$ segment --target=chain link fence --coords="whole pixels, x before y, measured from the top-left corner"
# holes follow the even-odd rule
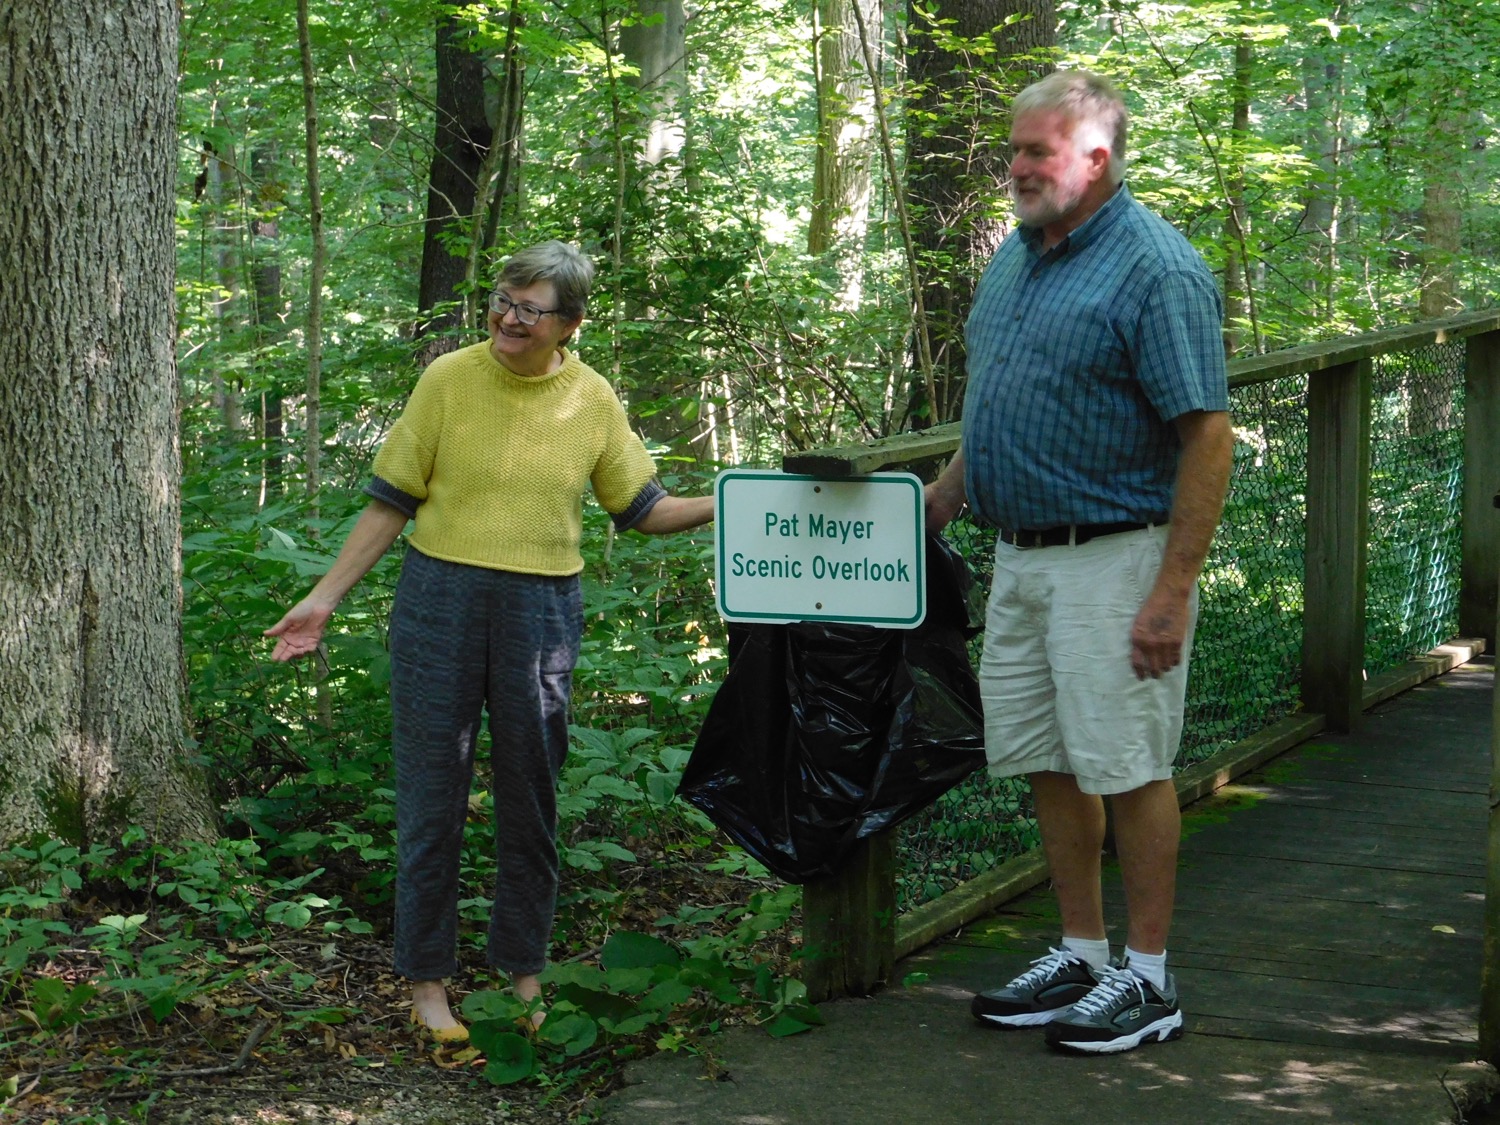
[[[1452,637],[1457,631],[1460,586],[1465,344],[1457,341],[1379,357],[1374,361],[1365,658],[1367,676],[1388,670]]]
[[[1232,389],[1230,407],[1236,435],[1234,467],[1225,513],[1200,583],[1200,612],[1191,665],[1179,769],[1205,759],[1296,711],[1299,703],[1308,446],[1307,375],[1300,374]],[[1380,357],[1374,361],[1367,585],[1366,673],[1372,676],[1440,643],[1456,631],[1460,568],[1464,344],[1458,341]],[[1040,844],[1025,779],[993,779],[981,770],[899,829],[897,889],[899,909],[910,909]],[[992,571],[994,532],[960,519],[946,531],[986,588]]]

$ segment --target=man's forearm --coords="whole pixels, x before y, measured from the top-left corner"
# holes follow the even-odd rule
[[[1175,420],[1183,444],[1175,486],[1170,528],[1162,566],[1156,584],[1158,589],[1186,599],[1199,578],[1222,513],[1232,464],[1234,435],[1226,412],[1193,412]]]
[[[956,516],[966,502],[966,473],[963,451],[960,445],[949,463],[936,480],[926,486],[924,496],[928,526],[932,530],[940,530]]]

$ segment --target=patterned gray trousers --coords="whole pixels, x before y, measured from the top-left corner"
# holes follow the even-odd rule
[[[487,963],[509,974],[533,974],[544,968],[557,894],[556,781],[567,751],[569,698],[583,620],[578,577],[557,578],[494,570],[437,560],[409,548],[397,587],[390,636],[397,831],[395,971],[414,981],[452,976],[456,969],[457,902],[461,845],[481,713],[488,709],[498,872],[488,936]]]

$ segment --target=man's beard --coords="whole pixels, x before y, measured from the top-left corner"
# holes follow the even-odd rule
[[[1023,224],[1033,226],[1045,226],[1059,221],[1074,211],[1081,203],[1086,193],[1086,184],[1066,181],[1041,185],[1039,192],[1024,197],[1018,192],[1016,183],[1013,178],[1010,192],[1017,214]]]

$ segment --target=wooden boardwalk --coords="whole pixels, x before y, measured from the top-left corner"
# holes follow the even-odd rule
[[[1347,1046],[1463,1059],[1475,1047],[1484,901],[1492,675],[1488,665],[1467,665],[1367,714],[1355,735],[1319,737],[1186,810],[1177,913],[1168,952],[1181,989],[1190,1032],[1285,1043]],[[1032,892],[956,939],[959,944],[1021,951],[1056,942],[1057,924],[1049,893]],[[1106,906],[1116,947],[1123,942],[1124,905],[1117,871],[1106,882]]]
[[[1354,735],[1319,736],[1186,811],[1177,915],[1168,954],[1181,991],[1188,1035],[1120,1056],[1082,1059],[1047,1051],[1038,1033],[980,1027],[967,1016],[969,994],[1010,978],[1059,938],[1051,894],[1041,887],[899,964],[893,985],[873,999],[824,1004],[828,1027],[784,1041],[748,1029],[728,1036],[715,1048],[710,1076],[700,1060],[655,1058],[636,1069],[636,1085],[606,1100],[603,1120],[620,1125],[805,1125],[1022,1121],[1039,1125],[1095,1121],[1184,1122],[1284,1121],[1290,1117],[1367,1124],[1456,1120],[1449,1091],[1473,1078],[1462,1065],[1476,1058],[1494,675],[1488,659],[1455,670],[1368,712]],[[1122,941],[1124,912],[1117,872],[1105,882],[1115,952]]]

